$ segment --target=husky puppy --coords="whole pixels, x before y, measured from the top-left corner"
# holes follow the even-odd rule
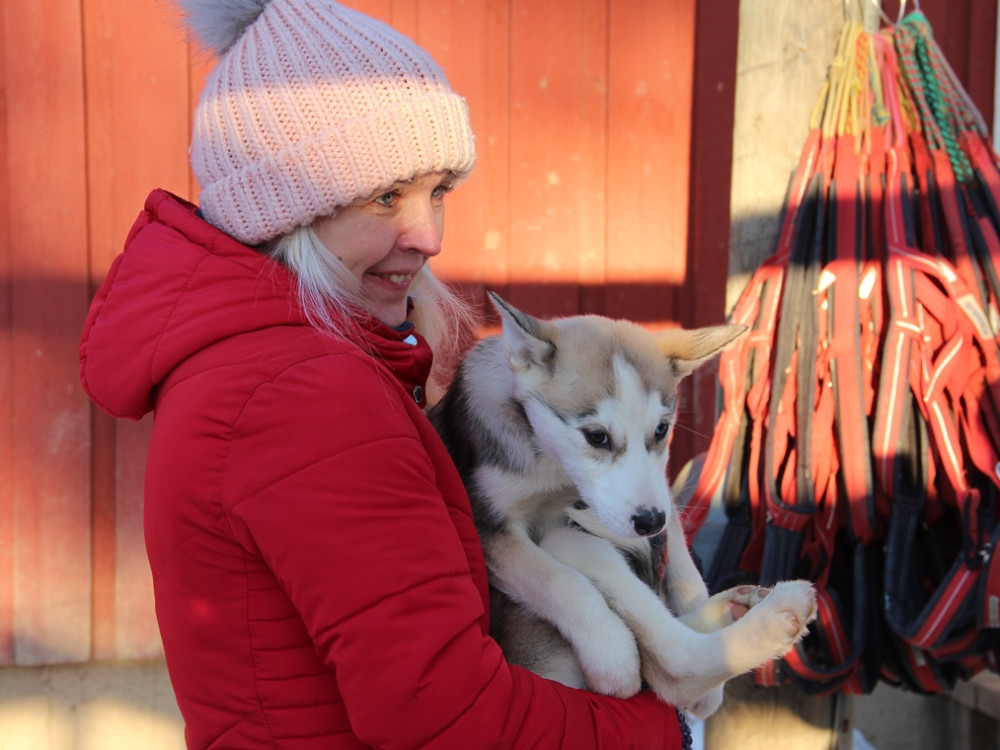
[[[489,293],[502,319],[502,333],[478,343],[463,361],[447,394],[429,414],[467,485],[490,574],[492,631],[509,660],[565,684],[623,697],[637,693],[644,681],[664,699],[702,719],[720,706],[723,682],[786,653],[805,633],[816,609],[813,587],[806,581],[782,582],[770,590],[747,585],[709,597],[706,586],[692,561],[666,479],[668,437],[676,418],[678,381],[746,331],[743,326],[718,326],[689,331],[673,329],[654,334],[632,323],[595,316],[577,316],[548,321],[537,320]],[[655,590],[663,558],[661,595]]]

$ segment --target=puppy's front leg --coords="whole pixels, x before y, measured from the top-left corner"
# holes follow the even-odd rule
[[[541,543],[556,557],[583,572],[605,596],[611,606],[626,620],[639,643],[643,661],[643,676],[663,699],[678,706],[709,708],[718,703],[713,699],[698,704],[705,695],[726,681],[786,652],[805,633],[807,625],[815,617],[815,595],[809,582],[794,581],[778,584],[765,599],[732,625],[710,633],[699,633],[678,620],[663,604],[659,597],[636,577],[611,542],[565,527],[552,532]]]
[[[491,572],[491,583],[513,600],[521,604],[536,616],[554,625],[572,647],[590,688],[596,692],[628,698],[641,688],[640,660],[637,643],[630,629],[610,607],[601,592],[579,571],[558,561],[538,546],[521,530],[512,530],[508,533],[495,534],[484,539],[484,549]]]
[[[768,591],[756,586],[741,586],[722,592],[711,597],[696,609],[683,615],[680,619],[686,626],[702,633],[711,633],[732,624],[738,619],[736,612],[748,611],[752,607],[760,602]],[[697,718],[703,719],[713,714],[722,704],[724,697],[723,685],[713,688],[687,708],[691,714]]]
[[[703,605],[709,598],[708,590],[703,578],[692,558],[679,516],[679,510],[675,507],[666,528],[667,563],[661,588],[663,597],[671,611],[679,616],[691,611]]]
[[[680,690],[685,693],[702,681],[703,685],[717,684],[753,669],[788,652],[805,633],[816,614],[815,592],[809,581],[788,581],[779,583],[771,590],[754,587],[740,587],[717,595],[690,616],[690,621],[703,627],[708,632],[696,634],[702,641],[692,642],[686,654],[695,655],[700,661],[696,663],[686,658],[660,660],[656,670],[644,668],[644,674],[651,684],[663,683],[659,690]],[[738,619],[733,616],[732,607],[733,603],[748,607],[747,611]],[[707,700],[693,706],[695,710],[712,703],[712,695],[707,695]]]
[[[744,612],[761,602],[767,594],[768,589],[750,585],[731,588],[709,598],[707,587],[691,556],[680,520],[679,510],[675,509],[666,530],[666,541],[668,560],[661,586],[662,595],[671,611],[677,615],[686,626],[703,633],[711,633],[735,622],[739,618],[734,611]]]
[[[609,604],[629,625],[638,640],[642,658],[643,675],[660,697],[703,718],[716,709],[721,701],[721,691],[715,690],[730,674],[718,664],[719,658],[711,653],[718,644],[712,643],[712,637],[695,632],[683,624],[670,612],[657,594],[633,574],[626,561],[611,542],[588,533],[570,528],[560,528],[550,533],[539,543],[556,558],[582,571],[606,597]]]

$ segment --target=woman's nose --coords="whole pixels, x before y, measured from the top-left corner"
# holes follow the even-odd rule
[[[399,244],[405,249],[413,250],[428,256],[435,256],[441,252],[443,232],[443,211],[432,205],[414,207],[413,211],[408,215],[404,226],[399,238]]]

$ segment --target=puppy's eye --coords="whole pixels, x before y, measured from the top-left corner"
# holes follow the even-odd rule
[[[670,429],[670,424],[667,422],[661,422],[656,428],[654,432],[654,436],[656,441],[660,441],[665,439]]]
[[[589,445],[596,448],[610,449],[610,436],[604,430],[598,429],[584,429],[582,432]]]

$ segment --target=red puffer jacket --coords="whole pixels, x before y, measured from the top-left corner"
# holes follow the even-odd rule
[[[672,748],[680,745],[677,715],[647,693],[625,702],[566,688],[509,665],[487,633],[487,576],[465,491],[443,446],[413,397],[426,378],[431,354],[424,341],[364,319],[354,343],[322,335],[308,325],[293,302],[292,281],[285,269],[201,221],[194,206],[158,190],[149,199],[90,309],[80,350],[83,385],[97,404],[115,416],[137,418],[154,408],[155,418],[147,468],[145,503],[146,544],[153,573],[157,615],[169,669],[191,748],[568,748]]]

